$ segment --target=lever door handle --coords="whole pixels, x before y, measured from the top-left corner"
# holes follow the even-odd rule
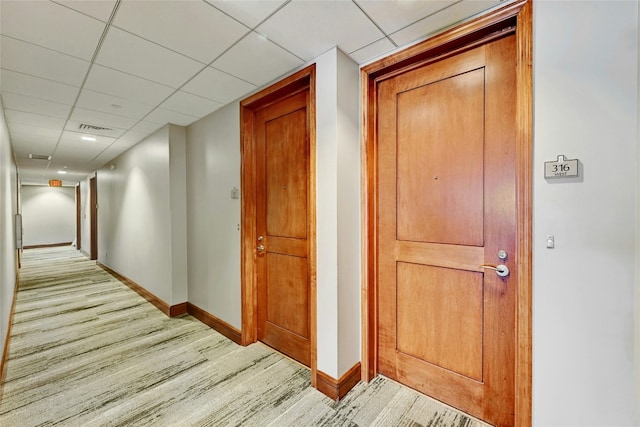
[[[480,268],[494,270],[498,276],[502,277],[506,277],[510,274],[510,270],[509,269],[506,265],[502,264],[496,266],[486,265],[481,265]]]

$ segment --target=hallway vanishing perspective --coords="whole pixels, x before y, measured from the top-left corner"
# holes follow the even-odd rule
[[[376,426],[440,426],[473,427],[486,425],[429,398],[381,377],[368,384],[360,383],[340,402],[334,402],[310,386],[309,370],[259,343],[244,347],[239,346],[190,316],[169,318],[72,247],[25,250],[15,310],[6,377],[0,407],[0,426],[66,425],[71,426],[130,426],[134,425],[175,426]]]

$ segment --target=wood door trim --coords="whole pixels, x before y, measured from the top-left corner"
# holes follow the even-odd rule
[[[23,249],[37,249],[44,248],[61,247],[68,246],[72,245],[73,242],[56,242],[58,243],[43,244],[29,245],[23,246]]]
[[[101,268],[123,284],[127,286],[166,315],[169,317],[176,317],[187,313],[187,303],[185,302],[174,305],[170,305],[145,288],[134,281],[114,270],[108,266],[97,261],[97,266]]]
[[[237,344],[241,344],[241,332],[237,329],[228,323],[195,305],[187,301],[186,306],[186,312],[201,322],[223,335]]]
[[[516,264],[520,270],[516,298],[516,331],[515,426],[530,426],[532,422],[532,275],[533,271],[532,258],[532,205],[533,171],[532,167],[533,149],[533,6],[532,0],[524,4],[518,15],[518,24],[516,32],[517,53],[516,86],[517,95],[516,126],[517,137],[516,146],[516,195],[517,199]]]
[[[80,185],[78,184],[75,191],[76,197],[76,250],[81,250],[81,196]]]
[[[11,307],[9,312],[8,325],[6,335],[2,339],[2,348],[3,348],[0,361],[0,402],[2,399],[4,388],[4,383],[6,376],[9,349],[11,342],[10,338],[12,333],[12,329],[14,322],[15,309],[19,285],[19,271],[16,271]]]
[[[89,182],[90,188],[89,204],[90,220],[90,235],[91,239],[90,246],[90,260],[97,260],[98,256],[98,244],[97,240],[98,236],[97,215],[98,214],[97,199],[97,176],[95,176],[90,178]]]
[[[360,382],[361,378],[361,364],[358,362],[340,377],[340,379],[335,379],[329,375],[321,371],[317,372],[318,380],[317,389],[328,397],[336,401],[338,401],[344,397],[354,386]]]
[[[519,269],[516,302],[515,426],[531,426],[532,384],[532,287],[532,260],[531,256],[532,240],[532,124],[532,0],[519,0],[420,43],[362,68],[361,73],[362,119],[362,169],[365,175],[362,181],[362,233],[364,237],[362,243],[363,264],[362,269],[362,379],[368,381],[377,375],[377,270],[377,233],[375,219],[377,215],[377,171],[375,118],[377,114],[377,81],[468,49],[515,29],[517,49],[516,90],[516,127],[517,131],[516,152],[516,201],[517,205],[516,260]]]
[[[316,327],[317,323],[316,302],[316,205],[316,162],[315,63],[301,70],[240,102],[241,148],[241,285],[242,317],[241,344],[247,345],[257,341],[257,273],[255,264],[256,232],[256,224],[255,220],[257,207],[256,194],[256,175],[255,124],[257,111],[272,104],[285,96],[292,95],[303,90],[309,89],[309,200],[309,240],[310,314],[310,357],[311,381],[314,388],[317,383],[317,344]]]

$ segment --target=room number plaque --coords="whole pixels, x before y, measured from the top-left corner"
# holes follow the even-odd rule
[[[579,176],[579,159],[566,159],[564,155],[558,155],[557,160],[545,162],[545,178],[571,178]]]

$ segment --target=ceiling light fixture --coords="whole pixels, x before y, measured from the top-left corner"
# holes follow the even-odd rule
[[[67,174],[67,171],[65,170],[58,170],[57,173],[60,174]]]
[[[82,136],[81,139],[87,141],[92,141],[92,142],[96,141],[96,138],[94,137],[86,136]]]

